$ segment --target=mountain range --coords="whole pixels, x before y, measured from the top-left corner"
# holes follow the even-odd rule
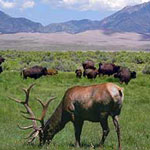
[[[64,32],[73,34],[82,32],[90,30],[103,30],[117,32],[133,32],[145,34],[146,33],[150,33],[150,2],[146,2],[148,3],[145,3],[133,6],[128,6],[108,17],[107,17],[100,21],[94,21],[86,19],[80,20],[72,20],[67,22],[59,23],[55,23],[44,26],[40,23],[34,22],[28,19],[24,18],[15,18],[8,15],[1,11],[0,12],[0,33],[12,33],[27,32],[31,32],[36,33],[34,32],[45,33],[49,33]]]

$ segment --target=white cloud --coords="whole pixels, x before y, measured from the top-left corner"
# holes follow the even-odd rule
[[[35,5],[35,1],[33,0],[0,0],[0,7],[5,8],[13,8],[23,10],[29,8],[33,8]]]
[[[0,0],[0,6],[4,8],[14,8],[16,4],[15,2],[3,1],[5,0]]]
[[[22,9],[31,8],[33,8],[35,4],[35,2],[33,1],[25,1],[22,5]]]
[[[47,3],[47,2],[54,5],[58,7],[62,7],[74,9],[87,10],[98,10],[102,9],[113,10],[117,10],[121,9],[126,6],[129,5],[133,5],[142,3],[150,1],[150,0],[40,0],[42,1]]]

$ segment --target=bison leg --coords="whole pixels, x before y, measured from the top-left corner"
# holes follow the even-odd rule
[[[86,74],[84,69],[83,76],[84,77],[86,77]]]
[[[113,122],[117,133],[118,141],[118,149],[121,150],[121,143],[120,132],[120,128],[118,120],[118,116],[114,116],[113,118]]]
[[[27,76],[23,76],[23,79],[27,79]]]
[[[101,118],[100,122],[103,132],[102,138],[100,142],[100,146],[103,146],[106,138],[108,136],[110,129],[109,131],[108,121],[108,117],[106,117],[102,119]]]
[[[75,143],[75,147],[80,147],[80,136],[82,131],[83,123],[85,123],[81,120],[76,121],[78,120],[76,120],[72,123],[74,124],[75,134],[75,141],[76,139]]]

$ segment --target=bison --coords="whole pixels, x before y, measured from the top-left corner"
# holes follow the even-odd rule
[[[76,69],[75,74],[76,72],[76,77],[79,78],[83,77],[82,76],[82,70],[80,69]]]
[[[99,75],[102,75],[100,74],[104,75],[108,75],[108,76],[112,75],[117,72],[118,72],[120,68],[121,67],[111,63],[103,63],[105,64],[99,63],[99,67],[98,72],[99,70]]]
[[[21,73],[21,76],[23,73],[23,78],[26,79],[28,78],[26,77],[34,78],[35,79],[39,78],[43,75],[47,75],[47,68],[40,66],[35,66],[30,68],[24,69],[23,70]]]
[[[115,79],[116,78],[120,78],[119,79],[121,83],[125,82],[127,85],[128,83],[132,78],[136,78],[136,73],[134,70],[133,72],[129,70],[131,69],[123,67],[118,71],[118,72],[114,74]]]
[[[94,62],[92,60],[88,60],[82,63],[82,65],[84,70],[87,69],[96,69],[94,66]]]
[[[2,67],[0,65],[0,73],[4,72],[3,71]]]
[[[93,70],[95,69],[85,69],[84,72],[83,76],[84,75],[85,78],[87,76],[88,79],[93,79],[94,77],[94,80],[99,73],[97,69]]]
[[[47,75],[54,75],[58,74],[58,71],[54,69],[47,69]]]
[[[5,60],[1,55],[0,58],[0,66]]]

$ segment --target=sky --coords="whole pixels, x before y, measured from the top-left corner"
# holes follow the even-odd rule
[[[72,20],[91,19],[92,20],[100,20],[108,16],[125,7],[134,5],[139,4],[150,1],[150,0],[0,0],[0,10],[13,17],[24,17],[33,21],[38,22],[39,22],[44,25],[47,25],[51,23],[58,23],[67,21]]]

